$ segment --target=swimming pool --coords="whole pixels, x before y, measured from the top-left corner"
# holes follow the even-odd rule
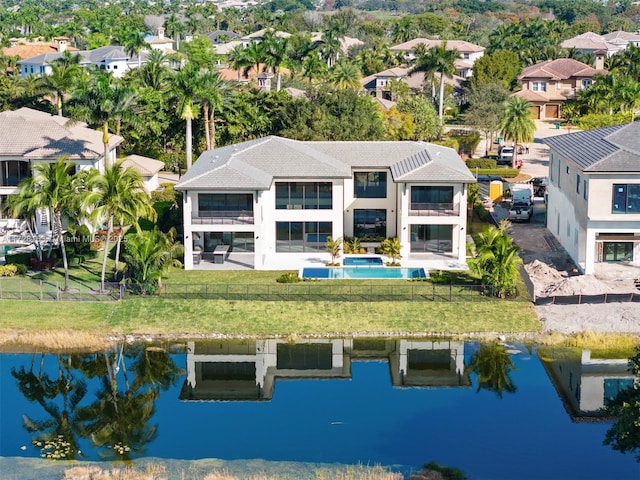
[[[332,267],[328,268],[303,268],[301,278],[333,279],[402,279],[427,278],[424,268],[404,268],[382,267],[372,267],[368,268],[356,267]]]
[[[346,266],[383,266],[383,261],[381,257],[365,257],[357,256],[355,257],[345,257],[343,263]]]

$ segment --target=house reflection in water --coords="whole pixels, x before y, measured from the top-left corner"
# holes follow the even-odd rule
[[[567,411],[574,421],[578,421],[600,417],[604,419],[606,415],[603,409],[608,401],[613,399],[621,391],[632,385],[635,377],[628,369],[628,359],[593,359],[589,350],[576,351],[568,356],[566,350],[558,350],[543,360],[543,364]],[[562,351],[563,355],[556,354]]]
[[[302,339],[292,343],[283,338],[262,340],[232,340],[187,342],[187,377],[180,395],[181,400],[238,401],[251,401],[268,400],[273,397],[275,378],[298,379],[351,378],[351,361],[384,360],[389,362],[392,385],[399,387],[419,387],[470,386],[470,378],[464,374],[464,342],[367,339]]]

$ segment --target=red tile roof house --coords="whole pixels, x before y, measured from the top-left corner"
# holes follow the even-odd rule
[[[522,84],[522,89],[514,94],[527,100],[532,104],[533,119],[551,120],[561,118],[561,108],[565,101],[576,97],[579,90],[590,87],[594,81],[594,76],[600,74],[609,74],[603,67],[605,52],[599,51],[596,55],[596,69],[574,59],[565,58],[550,60],[530,66],[524,69],[518,78]]]

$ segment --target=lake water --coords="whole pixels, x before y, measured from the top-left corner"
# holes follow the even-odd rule
[[[44,455],[91,460],[122,460],[149,457],[190,460],[203,458],[380,465],[408,474],[429,461],[460,468],[472,479],[607,479],[640,479],[640,467],[632,455],[623,455],[602,443],[613,422],[595,416],[603,401],[631,382],[624,360],[591,359],[588,352],[529,348],[521,344],[507,344],[507,351],[514,368],[479,389],[477,375],[469,370],[481,347],[475,342],[436,340],[336,340],[286,340],[190,342],[176,345],[118,347],[105,353],[76,355],[34,354],[0,354],[0,457],[38,457]],[[44,439],[63,434],[66,444],[45,445]]]

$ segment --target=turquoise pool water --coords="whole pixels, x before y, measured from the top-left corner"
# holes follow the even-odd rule
[[[423,268],[404,268],[382,267],[332,267],[330,268],[304,268],[302,272],[302,278],[335,279],[402,279],[425,278],[427,276]]]
[[[345,257],[343,262],[345,266],[383,266],[383,261],[381,257]]]

